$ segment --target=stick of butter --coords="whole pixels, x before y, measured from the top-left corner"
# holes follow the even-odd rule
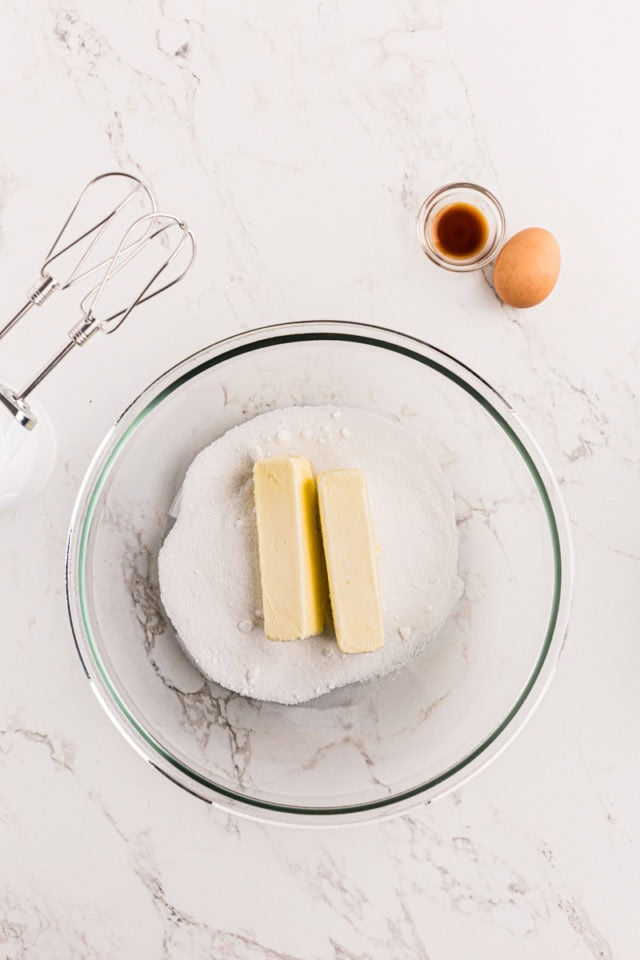
[[[366,484],[362,471],[355,469],[325,471],[320,474],[317,482],[321,523],[335,631],[339,649],[344,653],[360,653],[377,651],[384,645],[384,629],[380,603],[375,546],[373,537]]]
[[[302,457],[264,459],[255,463],[253,473],[265,631],[269,639],[282,641],[322,634],[327,595],[317,512],[317,492],[309,461]]]

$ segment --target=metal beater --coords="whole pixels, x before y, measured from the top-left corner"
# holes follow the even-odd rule
[[[150,190],[140,179],[127,174],[109,173],[96,178],[85,187],[48,254],[41,269],[40,279],[33,287],[24,306],[0,331],[1,340],[34,305],[42,305],[55,290],[64,290],[104,268],[102,279],[81,300],[81,318],[68,332],[68,342],[18,391],[0,384],[0,401],[23,427],[31,431],[37,421],[26,399],[76,345],[81,347],[96,332],[112,333],[122,324],[136,307],[163,292],[181,280],[192,266],[195,256],[195,239],[184,223],[175,216],[157,212],[155,202]],[[87,230],[70,242],[64,242],[63,237],[79,207],[93,185],[108,177],[122,177],[134,182],[135,186],[128,190],[127,195]],[[125,305],[102,318],[95,311],[114,277],[144,254],[149,264],[146,282]],[[91,255],[111,222],[139,192],[149,201],[153,210],[130,223],[112,255],[92,264]],[[84,243],[80,257],[63,279],[55,278],[51,270],[60,258]],[[177,264],[179,273],[167,280],[164,274]]]
[[[101,271],[101,277],[80,301],[80,319],[68,331],[66,344],[19,390],[0,384],[0,414],[4,407],[12,416],[14,423],[30,431],[38,422],[28,399],[37,386],[54,370],[75,346],[83,346],[97,331],[109,334],[117,330],[137,307],[178,283],[189,271],[195,258],[196,247],[193,235],[184,223],[175,216],[158,212],[153,194],[140,178],[113,171],[94,178],[81,193],[44,260],[38,280],[29,291],[25,304],[0,330],[0,342],[34,306],[41,306],[56,290],[64,290]],[[34,453],[29,463],[21,467],[21,479],[14,486],[27,487],[25,476],[29,475],[30,495],[34,492],[33,473],[43,471],[37,463],[33,441],[23,445],[11,426],[8,434],[0,439],[0,474],[9,465],[16,466],[18,455],[25,461],[24,448]],[[73,236],[79,213],[99,186],[107,184],[124,194],[102,209],[88,227],[83,227]],[[0,481],[0,508],[20,499],[12,486],[10,498]],[[147,211],[136,218],[132,203],[137,199]],[[109,298],[113,299],[114,279],[119,274],[117,302],[109,307]],[[120,291],[126,282],[128,276],[128,296]],[[41,487],[47,478],[40,476],[37,483]],[[48,456],[48,470],[53,464],[53,457]],[[107,242],[111,243],[111,251],[106,255]]]
[[[107,264],[108,258],[91,263],[91,257],[103,236],[115,221],[122,222],[121,212],[137,199],[153,213],[157,208],[155,199],[148,186],[137,176],[121,172],[109,172],[95,177],[84,187],[45,257],[38,279],[28,291],[26,304],[0,329],[0,340],[25,316],[34,305],[39,306],[46,302],[54,291],[67,289]],[[73,221],[98,194],[100,208],[104,206],[104,199],[99,196],[101,189],[108,184],[123,189],[123,196],[112,206],[100,212],[99,219],[72,239],[68,239]],[[70,259],[69,254],[78,248],[81,252],[79,258],[71,267],[66,267],[66,261]]]

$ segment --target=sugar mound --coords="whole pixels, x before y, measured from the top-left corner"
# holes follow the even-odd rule
[[[184,481],[178,518],[159,553],[159,578],[163,604],[188,655],[205,675],[230,690],[257,699],[289,704],[305,702],[337,687],[382,676],[406,664],[440,631],[461,593],[462,586],[457,574],[458,541],[452,492],[440,468],[424,444],[403,427],[376,414],[356,409],[327,407],[293,407],[271,411],[235,427],[200,453],[192,463]],[[253,463],[259,458],[288,455],[307,456],[314,471],[358,466],[364,471],[368,485],[374,534],[380,547],[380,582],[385,624],[385,645],[379,652],[357,655],[340,654],[330,629],[323,636],[280,643],[267,640],[263,631],[252,476]]]

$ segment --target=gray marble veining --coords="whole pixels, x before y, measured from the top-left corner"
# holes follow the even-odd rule
[[[640,531],[639,364],[635,272],[640,204],[634,190],[640,145],[627,94],[638,87],[637,11],[629,4],[611,10],[542,1],[534,10],[496,0],[413,0],[382,5],[329,0],[317,4],[223,5],[200,0],[36,2],[2,5],[0,223],[2,316],[10,316],[59,216],[89,176],[114,167],[143,172],[165,206],[185,216],[200,241],[198,262],[184,290],[104,343],[90,342],[41,395],[59,433],[59,465],[44,495],[17,513],[0,515],[2,590],[0,702],[0,957],[5,960],[68,958],[164,960],[444,960],[459,956],[627,960],[637,954],[640,876],[637,706]],[[69,634],[62,591],[65,532],[79,478],[110,423],[145,385],[179,358],[220,337],[267,322],[323,317],[370,321],[404,330],[445,348],[496,384],[532,428],[560,481],[574,528],[579,569],[571,632],[550,694],[519,741],[473,783],[409,817],[352,830],[294,831],[235,820],[187,795],[142,762],[109,724],[90,694]],[[521,314],[496,302],[489,277],[454,277],[427,264],[415,243],[413,215],[428,190],[457,178],[479,180],[501,196],[511,231],[537,223],[556,232],[563,252],[562,280],[549,301]],[[250,739],[229,724],[234,698],[214,692],[186,667],[170,696],[185,722],[199,727],[224,726],[237,780],[251,775]],[[45,319],[36,315],[0,349],[0,379],[11,382],[57,343],[75,303],[61,297]],[[160,682],[171,650],[149,574],[150,557],[135,535],[125,560],[149,657]]]

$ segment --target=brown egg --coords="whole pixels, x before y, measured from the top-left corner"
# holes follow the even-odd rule
[[[495,263],[493,278],[495,290],[504,303],[519,308],[527,308],[539,304],[551,293],[558,279],[561,259],[559,246],[554,236],[544,228],[532,227],[523,230],[514,235],[503,247]]]

